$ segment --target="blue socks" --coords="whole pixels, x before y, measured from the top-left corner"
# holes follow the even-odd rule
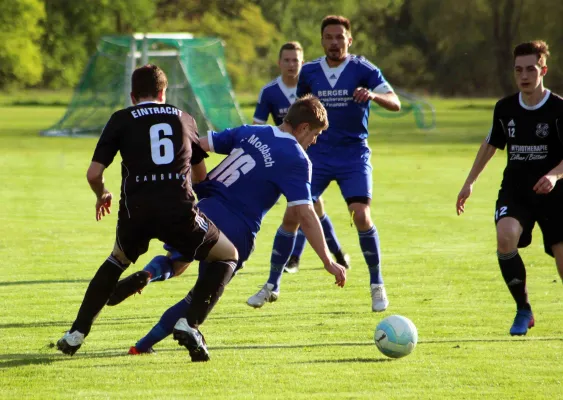
[[[151,282],[158,281],[163,281],[171,278],[174,276],[174,272],[172,262],[168,257],[161,255],[155,257],[145,266],[143,270],[149,272],[151,275]]]
[[[275,235],[271,257],[271,264],[270,275],[267,282],[274,285],[273,291],[278,291],[284,267],[288,261],[294,247],[296,235],[293,233],[285,231],[280,227]]]
[[[306,238],[301,228],[299,228],[295,241],[295,245],[293,251],[291,255],[300,258],[303,254],[306,243]]]
[[[334,228],[330,219],[326,213],[324,216],[320,218],[320,220],[325,238],[328,247],[330,252],[334,254],[341,251],[341,247],[336,235]]]
[[[321,224],[327,245],[331,253],[335,254],[341,251],[341,246],[336,236],[334,228],[330,219],[327,214],[320,218]],[[291,255],[299,258],[302,256],[306,243],[306,239],[303,232],[300,227],[295,241],[294,249]]]
[[[359,233],[360,246],[367,264],[370,276],[370,284],[383,284],[383,280],[380,265],[380,244],[377,230],[374,224],[371,229]]]
[[[185,298],[175,305],[169,308],[162,316],[158,323],[151,329],[147,335],[137,342],[136,347],[139,352],[146,352],[153,346],[164,339],[171,334],[176,323],[179,319],[184,317],[189,307],[189,304]]]

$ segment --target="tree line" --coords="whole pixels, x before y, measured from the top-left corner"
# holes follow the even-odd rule
[[[30,87],[53,88],[73,87],[78,81],[89,58],[95,51],[98,39],[103,35],[139,32],[190,32],[197,35],[221,37],[226,42],[227,67],[237,91],[256,91],[266,82],[277,75],[276,61],[280,45],[287,41],[298,40],[304,46],[306,59],[311,60],[323,54],[320,44],[320,22],[326,14],[341,14],[351,19],[354,41],[353,52],[364,56],[381,68],[385,76],[393,85],[410,91],[449,96],[499,96],[515,91],[512,79],[512,47],[523,40],[544,39],[550,44],[552,55],[548,61],[549,73],[546,79],[547,86],[556,91],[563,92],[563,50],[559,44],[563,42],[563,30],[558,25],[563,18],[563,3],[559,0],[478,0],[451,1],[433,0],[178,0],[0,0],[0,22],[3,27],[3,36],[0,42],[0,88],[6,90]]]

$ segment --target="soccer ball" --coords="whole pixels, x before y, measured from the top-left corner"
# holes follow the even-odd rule
[[[411,320],[405,317],[397,315],[392,315],[382,320],[376,327],[374,338],[377,348],[385,355],[392,358],[400,358],[406,356],[412,352],[417,344],[418,336],[417,329]]]

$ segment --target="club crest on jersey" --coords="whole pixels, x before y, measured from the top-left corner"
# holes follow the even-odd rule
[[[549,135],[549,125],[546,123],[538,123],[536,127],[536,134],[538,137],[543,139]]]

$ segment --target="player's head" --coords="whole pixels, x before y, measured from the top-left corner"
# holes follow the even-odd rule
[[[131,94],[131,98],[134,105],[142,101],[153,100],[151,101],[165,102],[165,96],[168,83],[166,75],[162,69],[155,65],[151,64],[148,64],[138,68],[132,73],[131,84],[132,89]]]
[[[318,98],[309,94],[298,99],[292,104],[284,118],[284,122],[291,127],[293,134],[304,149],[307,149],[310,145],[315,143],[317,138],[323,130],[328,129],[328,119],[326,110]]]
[[[542,81],[548,70],[546,62],[549,55],[548,45],[544,41],[536,40],[519,44],[514,49],[513,55],[514,59],[514,74],[519,90],[524,93],[531,93],[542,85]]]
[[[348,56],[348,49],[352,43],[351,23],[348,19],[342,16],[329,15],[322,20],[321,27],[321,42],[328,59],[332,61],[342,61]]]
[[[281,46],[279,53],[278,64],[280,68],[281,73],[282,77],[297,78],[300,72],[301,68],[303,64],[303,50],[301,44],[298,42],[287,42]]]

